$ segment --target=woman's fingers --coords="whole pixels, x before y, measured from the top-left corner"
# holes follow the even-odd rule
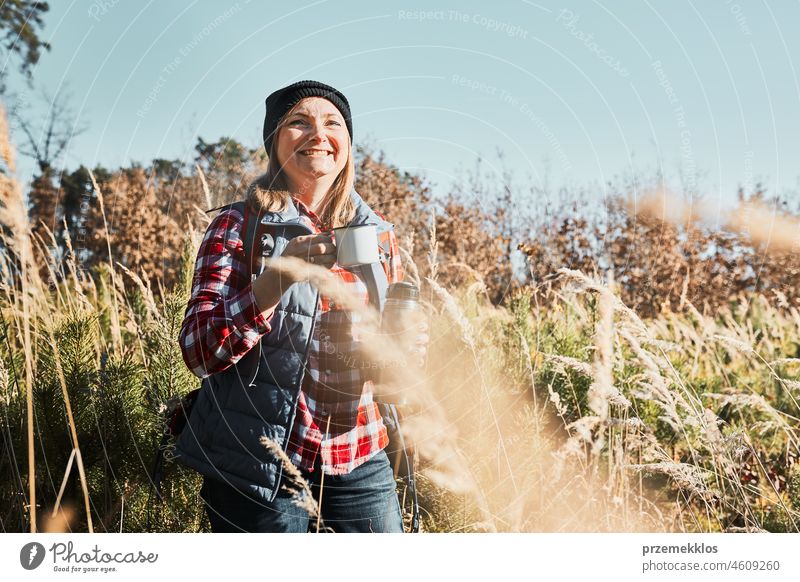
[[[328,235],[313,235],[307,242],[306,251],[305,255],[309,258],[318,256],[335,255],[336,249]]]
[[[311,256],[308,262],[312,262],[310,259],[314,259],[313,264],[321,266],[330,269],[336,261],[336,254],[313,255]]]
[[[304,235],[293,238],[286,247],[284,254],[288,256],[295,256],[313,264],[327,268],[331,268],[336,261],[336,249],[329,234],[314,234],[312,235]]]
[[[332,240],[330,236],[325,234],[313,234],[311,235],[302,235],[291,239],[287,245],[287,250],[291,249],[294,253],[299,255],[308,254],[311,249],[315,247],[318,248],[323,245],[327,247],[329,246],[334,248]]]
[[[310,245],[321,243],[333,243],[330,234],[320,233],[316,233],[318,234],[302,235],[295,238],[301,241]]]
[[[427,349],[430,339],[427,333],[423,333],[416,336],[413,349],[412,350],[412,354],[418,366],[424,367],[427,356]]]
[[[425,366],[425,362],[427,357],[427,350],[426,346],[418,346],[414,351],[414,355],[416,359],[417,364],[421,367]]]
[[[336,252],[336,248],[332,242],[330,235],[324,234],[311,235],[313,237],[308,241],[307,260],[311,263],[330,269],[336,261],[337,256]]]
[[[309,254],[312,255],[318,254],[321,255],[332,254],[336,255],[336,248],[333,244],[329,243],[319,243],[312,245],[309,249]]]

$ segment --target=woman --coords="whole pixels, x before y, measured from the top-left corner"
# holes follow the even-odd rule
[[[392,471],[386,454],[387,432],[372,396],[373,384],[345,355],[357,353],[360,345],[352,330],[353,317],[305,280],[266,268],[252,281],[242,243],[243,215],[230,206],[217,215],[208,228],[198,254],[192,292],[179,338],[185,362],[204,382],[188,424],[177,442],[177,459],[205,475],[201,494],[214,532],[307,532],[310,521],[308,511],[293,502],[280,461],[259,442],[264,436],[279,444],[310,485],[324,526],[339,532],[403,532],[403,524]],[[333,87],[314,81],[301,81],[272,93],[267,99],[263,141],[269,157],[268,171],[248,187],[247,203],[270,228],[271,256],[293,257],[326,268],[367,304],[381,305],[388,285],[403,277],[393,226],[368,207],[353,189],[352,121],[348,99]],[[374,223],[383,252],[383,263],[346,269],[338,267],[330,227]],[[422,329],[417,343],[423,356],[427,336]]]

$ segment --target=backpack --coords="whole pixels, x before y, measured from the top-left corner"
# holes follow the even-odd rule
[[[401,429],[402,412],[395,404],[381,402],[377,402],[379,410],[387,430],[389,441],[385,451],[390,461],[395,477],[401,480],[408,491],[411,510],[410,533],[418,533],[420,524],[419,509],[415,477],[415,466],[416,456],[413,444],[405,439]],[[174,447],[174,443],[185,427],[201,388],[196,388],[182,397],[170,400],[162,414],[164,429],[155,457],[151,474],[152,487],[158,502],[162,502],[161,485],[164,476],[167,453]],[[225,205],[205,211],[209,213],[230,206],[238,209],[243,215],[243,243],[251,275],[255,277],[259,271],[260,260],[272,250],[273,241],[270,234],[258,232],[259,222],[249,206],[243,201],[238,201],[232,204]],[[372,286],[368,286],[370,303],[377,308],[378,300]]]

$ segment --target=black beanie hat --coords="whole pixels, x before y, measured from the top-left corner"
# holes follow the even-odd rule
[[[269,95],[266,100],[266,113],[263,132],[263,140],[267,152],[269,153],[279,120],[296,104],[302,99],[308,97],[321,97],[327,99],[337,107],[344,118],[349,134],[351,143],[353,138],[353,130],[349,103],[347,99],[341,92],[330,86],[320,82],[309,80],[304,80],[292,84],[276,91]]]

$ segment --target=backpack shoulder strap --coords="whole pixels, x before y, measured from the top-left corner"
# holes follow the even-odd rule
[[[369,301],[370,305],[376,309],[378,313],[382,313],[385,301],[385,295],[390,282],[383,264],[387,259],[382,249],[379,249],[380,257],[380,261],[360,266],[363,279],[368,291]]]
[[[258,217],[254,215],[249,205],[244,200],[240,200],[231,204],[232,208],[237,210],[243,215],[243,223],[241,233],[245,256],[251,278],[257,273],[256,268],[256,258],[258,254],[255,252],[256,237],[256,233],[258,225]]]
[[[259,273],[256,269],[256,259],[260,253],[255,252],[256,238],[256,233],[259,221],[259,217],[244,200],[240,200],[233,203],[231,207],[239,211],[243,217],[243,222],[241,232],[243,247],[245,254],[245,262],[248,268],[250,275],[250,281],[254,280]],[[246,384],[251,386],[257,375],[260,366],[261,352],[261,342],[257,342],[257,348],[249,351],[238,363],[242,370],[253,370]],[[253,364],[253,356],[256,362]]]
[[[379,284],[378,280],[381,276],[385,280],[386,276],[380,263],[373,263],[361,266],[364,277],[364,282],[367,288],[370,305],[376,309],[380,314],[383,309],[383,301],[379,289]]]

